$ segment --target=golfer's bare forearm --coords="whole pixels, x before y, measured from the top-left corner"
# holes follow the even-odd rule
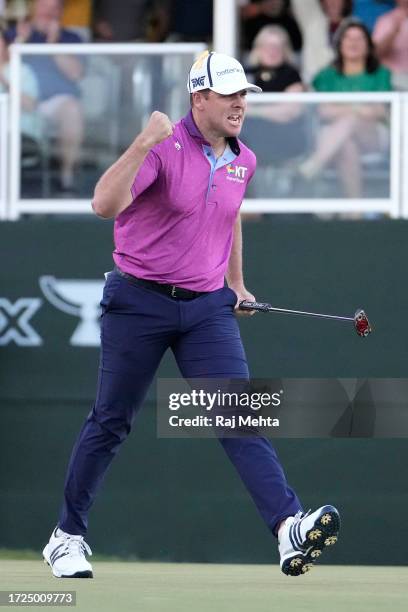
[[[131,192],[131,188],[134,180],[147,155],[152,148],[170,136],[173,132],[173,125],[167,115],[155,110],[150,117],[146,126],[122,156],[102,176],[96,185],[92,207],[97,215],[106,218],[115,217],[129,206],[133,200]]]
[[[242,233],[241,218],[238,216],[234,226],[233,235],[233,240],[226,277],[228,285],[235,287],[244,286],[242,264]]]
[[[92,207],[96,214],[104,218],[108,218],[115,217],[132,203],[131,189],[134,179],[149,151],[139,135],[125,152],[102,176],[96,185],[93,198]]]

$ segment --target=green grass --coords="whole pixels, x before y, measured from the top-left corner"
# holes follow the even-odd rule
[[[0,548],[0,564],[2,560],[36,560],[41,559],[41,555],[39,552],[32,549],[6,549]],[[103,555],[98,553],[92,555],[92,561],[127,562],[138,562],[139,558],[135,556],[130,556],[125,558],[113,555]]]
[[[256,565],[176,564],[130,562],[97,562],[94,566],[95,579],[91,580],[54,579],[48,567],[39,560],[0,559],[0,590],[42,590],[75,590],[77,594],[77,610],[88,612],[129,612],[269,612],[273,611],[354,612],[399,612],[407,609],[408,599],[408,567],[316,566],[309,574],[294,578],[284,576],[276,566]]]

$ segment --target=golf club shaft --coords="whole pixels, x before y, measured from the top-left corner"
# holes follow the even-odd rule
[[[240,308],[244,310],[257,310],[267,312],[276,312],[280,313],[314,317],[327,319],[349,321],[354,321],[354,317],[347,317],[317,313],[287,309],[274,307],[267,303],[260,303],[254,302],[244,301],[240,303]]]

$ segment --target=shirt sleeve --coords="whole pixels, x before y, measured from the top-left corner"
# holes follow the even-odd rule
[[[392,79],[392,74],[390,70],[384,67],[382,67],[381,89],[384,91],[391,91],[393,90]]]
[[[151,150],[148,154],[138,171],[134,179],[131,189],[131,193],[134,201],[139,196],[157,180],[161,167],[161,161],[157,153]]]
[[[301,83],[302,83],[302,79],[300,74],[298,70],[293,66],[288,64],[287,71],[287,80],[285,86],[288,87],[294,84]]]
[[[316,91],[322,91],[322,81],[321,70],[313,79],[311,84],[312,84],[313,89]]]
[[[5,33],[5,37],[8,43],[13,43],[16,37],[16,28],[14,27],[10,27],[12,28],[7,29]]]
[[[71,30],[68,28],[63,28],[60,34],[60,38],[59,42],[64,43],[70,43],[75,44],[82,43],[84,42],[82,38],[75,32]]]
[[[315,91],[320,92],[330,92],[334,91],[332,81],[330,69],[326,68],[318,73],[314,78],[312,82],[312,86]]]

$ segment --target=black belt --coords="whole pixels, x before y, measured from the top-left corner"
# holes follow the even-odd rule
[[[168,296],[175,299],[185,299],[187,300],[196,298],[207,293],[208,292],[198,292],[172,285],[159,283],[155,281],[145,279],[141,279],[124,272],[117,267],[115,269],[119,275],[126,279],[132,284],[150,289]]]

